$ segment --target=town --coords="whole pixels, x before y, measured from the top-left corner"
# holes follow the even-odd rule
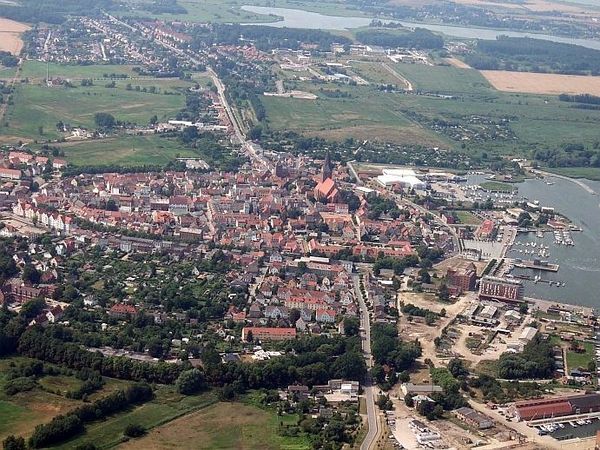
[[[519,141],[514,115],[486,117],[473,111],[445,120],[427,115],[418,102],[466,102],[463,93],[419,86],[408,74],[461,68],[458,57],[476,50],[423,29],[410,30],[391,44],[378,34],[377,43],[358,42],[324,31],[143,18],[104,11],[96,15],[71,15],[61,25],[36,26],[29,30],[12,79],[2,79],[0,182],[0,412],[8,411],[0,432],[4,448],[151,448],[174,448],[184,439],[210,442],[206,448],[440,449],[451,448],[591,449],[600,444],[600,331],[593,307],[557,300],[574,285],[559,254],[576,255],[587,232],[577,221],[536,194],[522,193],[522,183],[532,182],[543,191],[561,179],[597,195],[586,183],[547,171],[550,156],[537,151],[532,158],[496,150]],[[338,131],[369,126],[359,122],[335,129],[330,119],[343,111],[328,111],[301,132],[276,127],[279,116],[303,117],[322,101],[351,102],[358,89],[373,89],[374,95],[400,96],[409,103],[392,105],[418,133],[429,133],[426,142],[404,141],[392,124],[339,139]],[[45,102],[63,102],[75,111],[50,118],[32,111]],[[244,430],[245,447],[228,435],[236,426]],[[574,144],[563,152],[575,157],[589,151]],[[155,8],[176,8],[178,2],[156,2]]]

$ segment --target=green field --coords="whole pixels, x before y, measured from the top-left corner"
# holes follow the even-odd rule
[[[168,386],[160,386],[157,390],[155,399],[138,407],[110,417],[105,420],[92,423],[86,426],[86,432],[55,448],[62,449],[71,449],[86,443],[93,443],[99,448],[109,448],[117,445],[124,440],[123,431],[128,424],[138,424],[149,430],[155,427],[163,425],[163,428],[170,429],[172,425],[167,423],[192,412],[203,408],[216,402],[216,396],[211,392],[193,396],[183,396],[177,393],[174,387]]]
[[[600,181],[600,168],[594,167],[562,167],[552,168],[544,167],[543,169],[548,172],[554,173],[556,174],[573,178],[583,178],[591,180]]]
[[[273,412],[250,405],[239,403],[218,403],[195,413],[184,416],[150,432],[146,437],[123,444],[119,448],[125,450],[155,450],[168,448],[189,449],[230,449],[251,450],[255,449],[274,450],[302,450],[311,448],[308,440],[304,437],[283,437],[278,434],[279,421],[289,424],[297,422],[298,416],[284,416],[280,418]]]
[[[501,182],[495,181],[488,181],[480,183],[480,187],[485,190],[493,192],[509,193],[515,190],[516,187],[508,183]]]
[[[427,66],[423,64],[411,64],[399,63],[393,65],[394,69],[399,73],[412,82],[415,89],[429,92],[449,94],[459,94],[464,93],[468,94],[481,93],[487,94],[494,91],[486,79],[477,70],[471,69],[465,69],[448,66]]]
[[[130,76],[139,76],[132,70],[134,66],[128,65],[78,65],[51,63],[47,64],[40,61],[26,61],[23,65],[21,74],[22,78],[26,78],[45,79],[47,75],[47,66],[49,70],[50,78],[63,78],[74,79],[91,78],[95,79],[104,77],[104,74],[110,75],[111,73],[118,74],[126,74]]]
[[[80,405],[81,401],[71,400],[51,392],[57,389],[65,390],[57,387],[60,385],[67,386],[75,386],[80,382],[76,378],[67,376],[53,377],[41,377],[40,384],[43,388],[53,386],[50,392],[39,388],[9,396],[4,393],[5,378],[4,373],[10,362],[25,359],[23,358],[5,358],[0,360],[0,442],[11,434],[28,436],[37,424],[49,422],[54,416],[63,413]]]
[[[64,151],[66,160],[74,165],[100,165],[119,164],[125,166],[156,165],[163,165],[178,157],[192,157],[198,155],[178,143],[176,139],[168,139],[153,135],[145,136],[123,136],[98,140],[76,141],[53,145]]]
[[[567,362],[567,366],[570,371],[579,367],[587,370],[588,363],[594,359],[595,355],[594,349],[594,345],[588,342],[584,342],[583,345],[585,349],[585,352],[579,353],[572,351],[568,349],[565,351],[566,355]]]
[[[123,16],[140,16],[157,18],[164,21],[181,20],[193,21],[197,22],[240,23],[274,22],[277,18],[272,16],[252,13],[241,9],[243,5],[267,6],[283,8],[299,9],[331,15],[346,16],[363,16],[365,13],[348,5],[341,1],[331,1],[321,2],[314,0],[250,0],[242,2],[238,0],[178,0],[178,4],[187,9],[187,14],[158,14],[146,10],[143,6],[152,2],[148,0],[126,0],[126,2],[133,10],[124,10],[116,14]]]
[[[455,213],[459,220],[460,224],[469,225],[478,225],[483,221],[478,217],[476,216],[472,213],[469,211],[460,210],[456,211],[450,211]]]
[[[133,80],[130,84],[145,87],[153,84],[161,93],[152,94],[133,90],[126,90],[127,81],[118,81],[115,88],[106,88],[104,81],[90,87],[79,86],[74,88],[41,86],[36,84],[27,84],[19,85],[14,95],[14,105],[9,108],[5,121],[10,125],[0,128],[0,134],[22,137],[28,139],[53,139],[61,137],[55,126],[59,120],[74,126],[95,129],[94,116],[95,112],[105,112],[113,114],[117,120],[142,124],[146,124],[155,113],[159,119],[166,119],[175,115],[185,105],[185,96],[176,90],[182,88],[180,80],[169,80],[139,81]],[[43,135],[39,133],[39,126],[43,127]],[[173,93],[173,95],[163,95],[165,91]]]
[[[439,146],[443,148],[462,148],[475,154],[490,153],[506,155],[528,155],[535,149],[557,148],[567,143],[580,143],[591,147],[598,139],[598,126],[600,122],[600,111],[571,108],[552,96],[496,92],[476,70],[442,66],[431,67],[419,64],[394,64],[395,70],[413,83],[415,88],[434,95],[422,95],[381,92],[373,86],[346,86],[332,83],[318,84],[296,82],[294,88],[313,92],[321,97],[316,101],[263,97],[269,123],[273,130],[288,130],[340,140],[350,137]],[[375,83],[390,81],[375,63],[355,63],[358,72]],[[319,88],[332,90],[339,89],[350,94],[352,98],[329,98],[319,94]],[[439,123],[457,124],[444,130],[434,127]]]
[[[289,98],[261,97],[265,106],[270,127],[275,130],[295,130],[327,138],[343,139],[349,136],[359,139],[373,139],[383,141],[425,142],[434,145],[444,144],[444,140],[432,134],[409,119],[400,110],[404,97],[397,95],[386,95],[370,87],[361,87],[347,88],[332,84],[313,86],[307,83],[299,83],[299,89],[309,90],[320,96],[317,100],[305,100]],[[351,98],[329,98],[319,92],[320,87],[331,90],[338,89],[351,93]]]

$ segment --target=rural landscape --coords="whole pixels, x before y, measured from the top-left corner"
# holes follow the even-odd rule
[[[587,0],[0,0],[0,441],[4,449],[261,449],[276,450],[559,449],[600,449],[600,282],[600,39],[600,1]]]

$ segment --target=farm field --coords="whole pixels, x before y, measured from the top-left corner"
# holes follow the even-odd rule
[[[21,33],[30,29],[28,25],[5,18],[0,18],[0,51],[6,51],[15,55],[19,54],[23,46],[23,42],[21,38]]]
[[[125,89],[127,84],[146,86],[146,82],[131,81],[116,81],[116,88],[106,88],[104,82],[98,82],[94,86],[69,88],[61,87],[50,88],[45,86],[30,84],[19,85],[14,95],[14,105],[10,107],[5,121],[10,125],[0,128],[0,134],[7,134],[32,139],[38,138],[49,139],[61,137],[56,128],[57,121],[62,121],[71,125],[87,128],[95,128],[94,117],[95,112],[106,112],[114,115],[117,120],[145,125],[155,113],[159,119],[166,119],[176,114],[185,104],[185,95],[175,90],[182,87],[180,80],[153,80],[150,84],[156,87],[159,93],[154,94]],[[173,95],[164,95],[165,90]],[[40,135],[40,125],[44,134]]]
[[[211,392],[186,397],[176,393],[175,388],[171,386],[160,386],[155,393],[155,399],[140,406],[112,416],[105,420],[92,423],[86,426],[86,432],[54,448],[68,450],[87,443],[93,443],[99,448],[108,448],[113,447],[124,441],[123,431],[128,424],[138,424],[149,430],[155,427],[160,427],[160,430],[171,430],[177,421],[169,423],[180,416],[184,420],[189,417],[189,413],[206,407],[216,402],[216,396]],[[183,436],[179,432],[178,439]],[[181,448],[176,444],[174,447]]]
[[[508,92],[520,92],[538,94],[553,94],[558,95],[562,93],[571,94],[585,94],[600,95],[600,76],[585,76],[553,74],[522,72],[499,71],[493,70],[480,71],[484,77],[498,90]]]
[[[76,166],[87,165],[109,165],[116,164],[124,166],[159,165],[164,165],[179,156],[184,157],[199,156],[189,149],[183,147],[174,139],[161,138],[155,135],[147,135],[145,136],[121,136],[104,139],[67,142],[53,145],[66,153],[64,158],[70,163]]]
[[[296,450],[309,449],[310,445],[304,437],[282,437],[277,434],[280,419],[274,413],[260,409],[254,406],[241,403],[218,403],[194,413],[189,414],[153,430],[146,436],[140,439],[130,441],[117,447],[121,450],[155,450],[168,448],[189,449],[234,449]]]

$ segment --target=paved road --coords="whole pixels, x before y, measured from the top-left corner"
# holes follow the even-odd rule
[[[360,313],[361,334],[362,342],[362,347],[368,369],[373,366],[373,360],[371,352],[370,321],[369,312],[365,301],[360,291],[359,276],[354,274],[353,278],[354,290],[359,301]],[[379,424],[375,407],[375,389],[368,380],[364,386],[364,393],[366,398],[368,425],[368,432],[363,441],[360,448],[362,450],[369,450],[373,445],[379,433]]]

